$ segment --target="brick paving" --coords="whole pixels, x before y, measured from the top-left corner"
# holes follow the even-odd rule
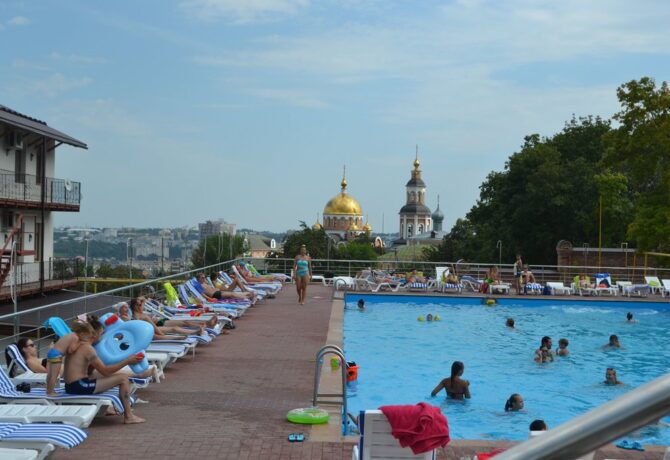
[[[148,421],[143,425],[124,426],[120,417],[97,418],[88,430],[90,436],[82,445],[70,451],[59,450],[53,455],[54,459],[207,459],[303,459],[330,460],[351,459],[352,442],[316,442],[288,443],[287,436],[294,431],[309,433],[309,429],[285,422],[285,414],[290,409],[309,406],[312,392],[315,353],[325,344],[331,312],[331,289],[314,285],[309,288],[307,305],[298,306],[293,286],[287,286],[275,299],[267,300],[252,308],[237,323],[238,327],[228,335],[218,337],[211,345],[198,347],[195,359],[182,359],[168,368],[165,381],[138,392],[141,398],[150,402],[136,406],[136,413]],[[439,458],[456,459],[510,444],[502,442],[453,441]],[[596,459],[613,458],[662,459],[662,451],[637,453],[610,448],[597,454]]]

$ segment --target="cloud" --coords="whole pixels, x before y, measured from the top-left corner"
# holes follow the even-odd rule
[[[70,78],[58,73],[56,73],[44,79],[33,82],[30,88],[31,92],[45,94],[52,97],[61,93],[88,86],[92,81],[89,77],[74,78]]]
[[[180,2],[180,6],[190,15],[202,21],[214,21],[221,20],[236,23],[247,23],[275,19],[294,14],[309,5],[310,0],[188,0]]]
[[[257,89],[249,91],[250,94],[263,99],[271,100],[283,103],[287,105],[304,108],[309,108],[313,109],[318,108],[324,108],[329,107],[327,103],[316,96],[310,94],[302,91],[291,90],[271,89],[268,88],[264,89]]]
[[[14,59],[12,62],[12,68],[23,69],[38,70],[43,71],[50,70],[49,66],[34,62],[24,59]]]
[[[23,26],[28,25],[32,22],[29,19],[23,16],[15,16],[8,21],[7,24],[13,26]]]
[[[64,61],[75,64],[104,64],[109,63],[107,59],[101,57],[89,56],[84,56],[75,54],[63,55],[57,52],[53,52],[49,55],[52,60],[59,61]]]

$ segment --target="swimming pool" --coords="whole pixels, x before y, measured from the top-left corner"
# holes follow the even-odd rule
[[[544,419],[551,428],[579,415],[667,372],[670,368],[670,348],[668,344],[670,325],[670,304],[658,302],[574,301],[557,298],[529,300],[505,299],[493,307],[483,306],[477,298],[347,295],[343,330],[345,356],[360,366],[358,380],[348,385],[348,405],[351,413],[388,404],[414,404],[423,400],[440,407],[449,420],[452,439],[505,439],[518,440],[527,438],[529,423],[535,419]],[[443,391],[434,398],[429,394],[442,378],[449,376],[451,364],[454,360],[464,361],[465,367],[463,378],[470,381],[471,399],[464,401],[447,400]],[[555,350],[561,337],[570,340],[570,357],[556,359],[553,363],[537,364],[532,359],[543,335],[552,337]],[[670,444],[670,428],[661,425],[647,427],[630,436],[641,442],[665,445]],[[504,413],[504,402],[513,393],[521,393],[525,401],[525,410],[515,413]],[[602,384],[607,367],[614,367],[624,385],[606,386]],[[618,334],[622,349],[608,350],[602,349],[610,334]],[[418,322],[417,316],[439,313],[441,322]],[[355,304],[360,297],[366,300],[366,311],[358,311]],[[625,321],[627,311],[632,311],[639,322],[631,324]],[[510,316],[516,320],[516,329],[506,328],[505,321]]]

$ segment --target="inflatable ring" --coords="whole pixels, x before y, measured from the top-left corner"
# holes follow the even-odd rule
[[[321,424],[328,423],[330,415],[324,410],[317,407],[313,407],[309,408],[301,408],[290,410],[287,414],[287,420],[293,423],[304,424]]]

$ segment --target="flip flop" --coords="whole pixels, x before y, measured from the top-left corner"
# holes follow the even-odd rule
[[[303,442],[305,439],[305,437],[303,433],[298,433],[296,434],[295,435],[295,442]]]
[[[630,448],[633,450],[643,451],[645,450],[643,446],[638,442],[637,441],[632,443]]]
[[[290,434],[289,434],[287,439],[288,439],[289,442],[296,442],[297,440],[297,434],[293,433],[292,433]]]

